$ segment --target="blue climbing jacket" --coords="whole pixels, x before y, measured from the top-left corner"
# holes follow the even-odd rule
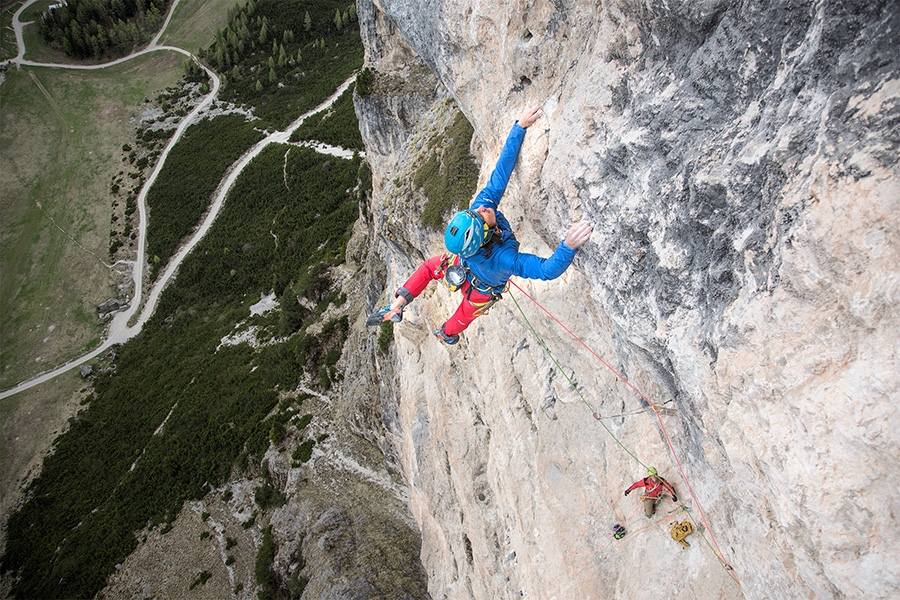
[[[482,247],[471,257],[461,259],[462,264],[482,283],[493,288],[498,292],[505,287],[509,278],[513,275],[524,278],[548,280],[557,278],[566,270],[573,260],[577,251],[560,242],[553,254],[548,259],[532,254],[519,252],[519,244],[506,217],[498,209],[500,201],[505,191],[516,163],[526,130],[516,122],[509,134],[487,185],[478,193],[471,206],[472,210],[484,206],[495,210],[500,239]]]

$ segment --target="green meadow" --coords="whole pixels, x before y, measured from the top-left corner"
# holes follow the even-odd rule
[[[169,26],[159,39],[159,44],[178,47],[197,54],[199,49],[207,47],[215,36],[217,30],[224,28],[227,24],[229,10],[244,3],[242,0],[208,0],[200,2],[195,1],[181,1],[175,8],[174,14]]]
[[[8,70],[0,98],[0,146],[6,149],[0,156],[0,171],[7,174],[0,190],[0,273],[0,387],[7,388],[47,368],[63,364],[99,343],[103,328],[97,316],[97,305],[118,294],[108,252],[112,213],[111,183],[128,165],[123,160],[123,146],[133,139],[145,99],[176,83],[183,73],[183,56],[161,51],[108,69],[85,71],[28,67]]]

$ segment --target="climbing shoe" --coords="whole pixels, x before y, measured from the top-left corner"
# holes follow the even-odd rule
[[[403,314],[402,308],[399,312],[392,312],[390,305],[389,305],[368,316],[366,323],[367,326],[377,326],[386,321],[391,321],[395,323],[402,322]]]
[[[447,335],[444,331],[443,326],[434,332],[435,337],[441,342],[448,345],[453,345],[457,343],[460,338],[459,334],[453,335]]]

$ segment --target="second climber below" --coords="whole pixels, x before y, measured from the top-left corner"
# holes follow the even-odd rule
[[[405,308],[435,279],[445,279],[451,290],[459,289],[463,297],[456,311],[434,334],[443,344],[457,344],[461,332],[499,300],[508,287],[508,280],[513,275],[524,278],[550,280],[559,277],[571,264],[578,248],[586,242],[592,233],[592,227],[587,221],[573,224],[550,258],[519,252],[519,244],[506,217],[498,209],[516,163],[527,130],[543,113],[538,105],[525,110],[511,129],[487,185],[476,195],[469,209],[457,212],[446,227],[444,239],[448,253],[428,258],[395,293],[393,302],[368,317],[366,324],[374,327],[385,321],[401,322]]]
[[[664,490],[671,495],[673,502],[678,502],[677,495],[672,485],[665,479],[659,476],[657,470],[653,467],[648,467],[648,476],[633,483],[629,488],[625,490],[624,495],[628,496],[630,492],[640,487],[644,487],[645,491],[642,497],[646,517],[651,518],[654,514],[661,495]]]

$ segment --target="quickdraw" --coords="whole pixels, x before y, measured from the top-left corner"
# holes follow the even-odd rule
[[[656,404],[633,411],[612,415],[603,416],[598,412],[592,412],[593,417],[597,420],[621,417],[645,413],[655,409],[663,409],[667,407],[665,405],[672,403],[675,399],[670,399],[660,404]],[[671,411],[676,409],[667,409]]]

